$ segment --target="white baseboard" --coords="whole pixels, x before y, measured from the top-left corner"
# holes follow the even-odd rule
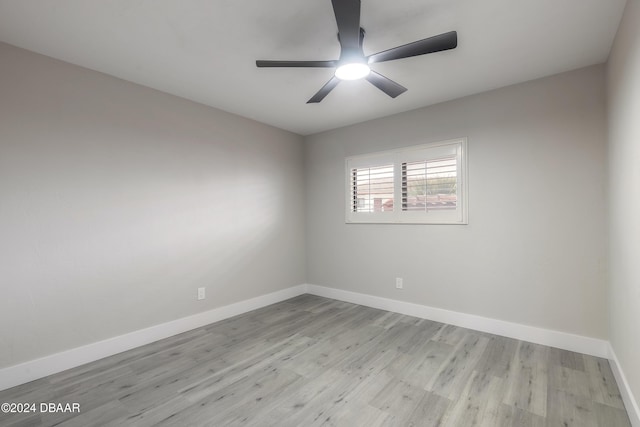
[[[380,309],[471,329],[516,339],[581,353],[603,358],[609,358],[609,341],[525,325],[422,305],[343,290],[314,285],[307,285],[307,293]]]
[[[299,285],[271,293],[168,322],[65,351],[10,367],[0,369],[0,390],[3,390],[116,354],[228,318],[306,293],[307,285]]]
[[[630,419],[631,425],[634,427],[640,427],[640,408],[637,401],[634,396],[614,350],[610,344],[609,349],[610,353],[609,358],[612,370],[620,391],[625,407]]]

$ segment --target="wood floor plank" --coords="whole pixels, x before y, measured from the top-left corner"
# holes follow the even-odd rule
[[[374,326],[379,326],[385,329],[388,329],[392,327],[402,319],[402,315],[397,313],[388,312],[376,320],[371,324]]]
[[[61,427],[75,427],[98,426],[103,426],[109,423],[115,417],[125,417],[129,415],[127,409],[117,400],[115,401],[110,401],[101,406],[82,413],[58,425]]]
[[[588,376],[585,372],[572,369],[557,365],[553,365],[549,367],[548,388],[569,393],[573,395],[586,397],[586,398],[590,399],[591,395]]]
[[[582,354],[556,348],[550,348],[549,353],[550,363],[553,364],[579,371],[585,371],[584,359]]]
[[[339,426],[540,427],[544,426],[631,427],[608,360],[584,355],[311,295],[303,295],[32,382],[0,392],[0,402],[76,402],[81,404],[81,413],[0,414],[0,426],[137,426],[243,426],[258,427]]]
[[[440,323],[422,319],[423,320],[419,325],[415,325],[416,327],[411,329],[416,332],[415,333],[408,342],[403,343],[399,350],[410,355],[414,355],[424,350],[424,347],[427,343],[432,342],[437,333],[441,330],[444,325]]]
[[[399,420],[409,419],[427,393],[425,390],[414,386],[401,380],[394,379],[385,386],[368,404],[379,409],[387,413],[395,415]]]
[[[585,361],[585,365],[588,376],[589,386],[592,398],[596,402],[624,410],[625,407],[608,360],[600,358],[591,357],[587,357]]]
[[[548,354],[550,348],[520,341],[507,376],[507,391],[503,400],[503,403],[528,411],[546,418],[547,410],[548,364]]]
[[[100,427],[115,427],[124,426],[147,427],[155,426],[159,423],[180,413],[190,406],[193,406],[191,402],[179,395],[175,395],[169,400],[160,402],[150,407],[140,408],[128,407],[129,413],[121,416],[116,416],[110,421]]]
[[[354,358],[358,355],[363,346],[365,351],[373,346],[372,342],[379,334],[379,328],[368,326],[363,327],[356,331],[349,329],[324,340],[320,342],[312,348],[305,352],[295,356],[290,360],[291,369],[308,378],[312,378],[323,372],[328,368],[337,366],[344,362],[346,358],[350,357]]]
[[[608,405],[595,402],[593,405],[597,419],[597,423],[599,426],[616,427],[632,427],[628,416],[624,409],[615,408]]]
[[[483,424],[490,425],[496,415],[505,386],[505,380],[485,373],[474,371],[459,398],[455,400],[451,406],[443,423],[443,427],[454,427],[466,425],[471,425],[475,426]]]
[[[505,378],[509,371],[515,355],[516,350],[518,346],[518,341],[513,339],[496,336],[490,336],[487,346],[477,367],[478,370],[501,378]]]
[[[395,426],[399,425],[396,421],[395,416],[391,415],[369,405],[363,404],[360,402],[355,402],[354,404],[342,406],[333,412],[328,413],[325,417],[318,418],[309,424],[303,424],[307,427],[328,427],[332,426],[336,427],[343,426],[366,427],[376,427]]]
[[[289,360],[297,354],[307,349],[313,341],[306,337],[298,337],[275,345],[255,354],[250,355],[245,359],[230,367],[214,373],[204,378],[196,380],[187,386],[177,391],[183,396],[192,401],[198,401],[209,395],[234,383],[240,378],[246,377],[265,369],[270,369],[281,361]]]
[[[473,333],[467,333],[458,343],[452,355],[448,360],[441,368],[439,372],[429,383],[425,389],[452,400],[457,400],[460,396],[466,384],[473,372],[488,344],[488,339]]]
[[[428,385],[454,353],[455,347],[442,342],[428,341],[422,344],[421,350],[412,355],[402,353],[389,365],[388,370],[396,377],[402,380],[418,387],[428,389]]]
[[[41,414],[29,414],[12,413],[8,414],[0,414],[0,424],[4,427],[27,427],[40,426],[44,425],[43,419]]]
[[[460,341],[467,337],[469,330],[451,325],[447,325],[443,324],[433,338],[434,341],[443,342],[454,346],[460,343]]]
[[[589,398],[568,392],[554,389],[550,389],[548,396],[548,409],[547,424],[552,426],[575,427],[599,427],[599,423],[597,417],[597,413],[592,402]],[[605,426],[609,427],[609,423]]]
[[[445,414],[452,403],[450,400],[429,392],[425,391],[425,393],[413,412],[407,419],[403,420],[408,427],[419,426],[442,426],[443,419]]]
[[[282,400],[273,405],[272,411],[265,417],[260,417],[260,422],[255,425],[279,425],[266,423],[264,419],[275,420],[286,419],[292,426],[331,423],[343,416],[350,420],[353,407],[363,407],[370,414],[376,411],[371,411],[368,403],[394,378],[386,373],[386,368],[397,355],[394,350],[378,353],[369,362],[366,369],[360,370],[340,370],[333,367],[325,369],[319,377],[311,380],[299,390],[293,391]],[[380,411],[382,415],[381,425],[385,425],[396,421],[394,417]]]
[[[206,394],[200,399],[180,412],[160,422],[158,426],[188,425],[188,423],[218,425],[238,425],[246,422],[252,413],[264,405],[267,400],[276,398],[278,394],[283,392],[286,387],[301,379],[300,376],[284,368],[276,368],[266,365],[264,368],[247,376],[240,378],[236,381],[210,394]]]
[[[515,407],[509,405],[501,404],[499,407],[497,419],[490,424],[486,424],[486,427],[545,427],[547,426],[552,427],[556,425],[552,423],[547,424],[545,418]],[[559,425],[557,427],[563,427],[565,426]]]
[[[351,389],[357,385],[352,378],[345,377],[338,371],[331,369],[326,369],[323,374],[306,382],[295,390],[295,392],[284,393],[282,398],[258,419],[254,418],[248,425],[253,426],[271,425],[275,426],[285,421],[286,425],[304,425],[303,420],[308,422],[319,419],[324,416],[331,406],[341,399]]]

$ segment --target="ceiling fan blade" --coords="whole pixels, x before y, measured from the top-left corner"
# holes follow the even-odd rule
[[[374,63],[381,62],[405,58],[437,52],[457,48],[457,31],[449,32],[407,44],[400,46],[368,56],[368,63]]]
[[[337,66],[337,61],[292,61],[270,60],[256,60],[256,67],[307,67],[328,68],[332,68]]]
[[[319,103],[337,86],[340,81],[341,80],[334,76],[310,99],[306,103]]]
[[[332,3],[339,33],[339,37],[342,53],[354,51],[360,52],[361,48],[360,41],[360,16],[361,4],[360,0],[332,0]]]
[[[369,74],[365,79],[382,91],[386,93],[389,97],[395,98],[407,90],[406,88],[384,76],[371,70]]]

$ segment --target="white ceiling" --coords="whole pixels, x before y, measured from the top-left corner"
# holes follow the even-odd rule
[[[332,69],[257,69],[255,59],[337,59],[339,52],[336,23],[329,0],[0,0],[0,40],[11,44],[305,135],[389,115],[480,92],[606,61],[627,0],[362,0],[361,26],[365,29],[364,52],[369,54],[451,30],[458,31],[458,49],[374,65],[374,69],[409,89],[394,100],[365,81],[343,82],[319,104],[305,103],[332,75]]]

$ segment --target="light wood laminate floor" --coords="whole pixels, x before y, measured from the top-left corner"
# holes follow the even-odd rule
[[[618,389],[607,360],[315,296],[305,295],[1,392],[0,402],[39,402],[80,403],[80,414],[0,414],[0,426],[231,426],[236,425],[259,426],[510,426],[609,427],[630,426]]]

